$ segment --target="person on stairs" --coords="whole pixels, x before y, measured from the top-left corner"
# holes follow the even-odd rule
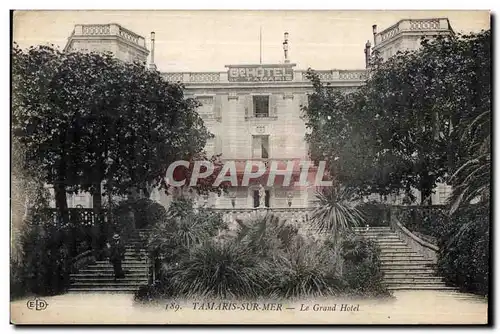
[[[108,242],[108,248],[110,256],[109,257],[111,263],[112,263],[114,271],[115,280],[119,278],[124,278],[125,276],[122,267],[122,262],[125,256],[125,247],[122,243],[118,234],[114,234],[111,246]]]

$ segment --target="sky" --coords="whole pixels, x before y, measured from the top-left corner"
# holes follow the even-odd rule
[[[259,40],[259,32],[262,27],[262,63],[280,63],[284,60],[282,45],[284,32],[289,32],[289,59],[299,69],[306,69],[310,67],[320,70],[335,69],[364,69],[364,46],[368,39],[373,44],[372,25],[377,24],[379,32],[405,18],[424,18],[447,17],[454,31],[460,33],[476,32],[490,27],[490,15],[488,11],[359,11],[340,11],[326,10],[304,11],[281,10],[269,11],[223,11],[219,10],[189,11],[160,10],[156,11],[87,11],[18,11],[14,13],[13,24],[13,40],[23,48],[41,44],[53,44],[63,49],[76,24],[96,24],[117,23],[146,38],[149,49],[150,31],[155,31],[156,38],[155,53],[155,61],[160,71],[225,71],[225,65],[234,64],[258,64],[260,55]]]

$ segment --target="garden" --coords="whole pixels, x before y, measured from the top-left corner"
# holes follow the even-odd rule
[[[254,299],[299,298],[340,295],[352,295],[372,297],[390,296],[382,283],[378,249],[374,243],[356,236],[349,228],[337,230],[337,234],[317,228],[317,233],[309,234],[300,233],[296,226],[272,214],[262,214],[249,221],[237,220],[237,229],[230,229],[220,213],[202,208],[197,210],[190,199],[178,198],[170,207],[164,219],[157,221],[149,239],[148,249],[158,259],[156,281],[140,289],[136,295],[137,301],[150,301],[174,298]]]

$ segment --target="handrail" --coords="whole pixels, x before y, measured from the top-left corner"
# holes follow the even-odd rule
[[[404,226],[399,220],[394,211],[395,208],[392,208],[391,212],[390,221],[390,226],[413,250],[427,258],[435,263],[437,260],[437,255],[439,251],[439,247],[421,239]]]
[[[439,251],[439,247],[424,240],[423,240],[409,230],[397,220],[396,219],[395,223],[400,230],[401,230],[408,236],[424,247],[429,248],[437,252]]]

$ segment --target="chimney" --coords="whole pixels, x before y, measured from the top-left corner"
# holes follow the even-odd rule
[[[283,51],[284,49],[284,61],[285,63],[289,63],[290,61],[288,58],[288,39],[289,35],[286,31],[284,34]]]
[[[155,50],[155,32],[151,32],[151,55],[149,67],[150,70],[156,70],[157,68],[155,64],[154,56]]]
[[[371,44],[369,40],[368,40],[365,45],[365,51],[364,49],[365,57],[365,67],[368,68],[369,66],[370,61],[371,57]]]
[[[377,25],[373,25],[372,27],[373,35],[374,46],[376,46],[376,39],[377,29]]]

